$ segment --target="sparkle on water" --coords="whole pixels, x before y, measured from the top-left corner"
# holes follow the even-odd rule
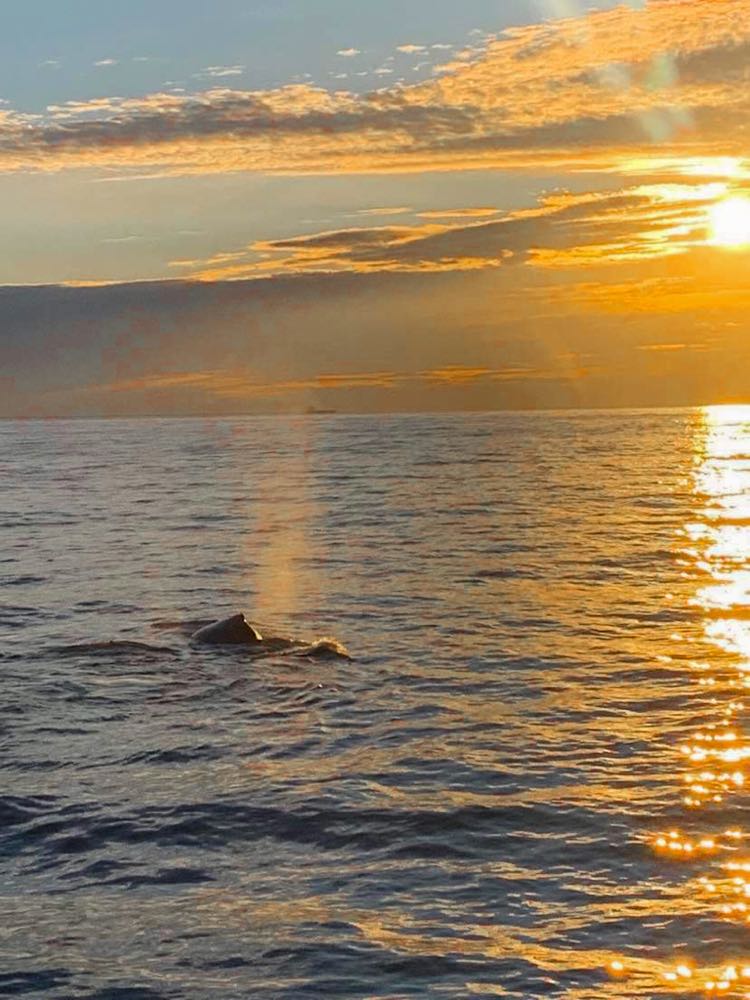
[[[693,488],[701,504],[697,518],[683,529],[685,578],[701,580],[691,604],[703,614],[703,637],[687,639],[676,633],[675,642],[706,643],[708,659],[688,659],[688,667],[695,673],[704,723],[675,752],[681,755],[683,766],[682,802],[685,812],[684,828],[660,832],[652,840],[652,847],[658,858],[690,866],[685,892],[721,920],[750,926],[750,848],[744,828],[723,824],[735,796],[743,795],[750,744],[745,738],[742,724],[746,706],[742,696],[750,683],[750,574],[745,567],[750,556],[750,406],[717,406],[704,409],[704,431],[697,439]],[[750,997],[750,948],[739,951],[721,964],[701,967],[691,959],[688,945],[682,958],[661,970],[663,982],[679,993],[694,995],[697,988],[708,996]],[[644,988],[651,971],[638,963],[631,964],[633,989]],[[610,964],[610,974],[622,979],[629,967],[625,956]]]

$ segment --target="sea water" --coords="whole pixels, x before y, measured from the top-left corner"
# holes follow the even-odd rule
[[[681,411],[0,422],[0,760],[0,995],[108,1000],[343,997],[372,998],[558,997],[573,1000],[745,994],[750,988],[750,825],[744,784],[750,747],[744,695],[750,672],[750,412],[725,408]],[[263,629],[300,641],[335,637],[354,658],[269,656],[191,646],[188,623],[238,612]]]

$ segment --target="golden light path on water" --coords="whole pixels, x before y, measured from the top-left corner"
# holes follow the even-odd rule
[[[735,927],[745,925],[749,934],[745,954],[727,954],[721,964],[703,967],[688,954],[660,971],[664,988],[677,994],[750,998],[750,830],[726,820],[733,812],[742,815],[740,798],[749,779],[750,741],[745,737],[743,720],[750,705],[750,448],[750,406],[721,406],[704,408],[701,432],[697,436],[693,483],[696,517],[683,529],[685,579],[698,581],[691,603],[700,616],[702,635],[686,640],[707,648],[707,658],[688,661],[696,677],[696,686],[710,710],[708,717],[676,751],[681,759],[681,798],[685,816],[684,827],[661,831],[650,843],[655,855],[670,864],[688,864],[701,872],[685,884],[691,898],[710,917],[734,925],[731,940],[736,941]],[[624,955],[609,964],[612,977],[629,980],[632,988],[642,988],[653,969],[637,968]]]

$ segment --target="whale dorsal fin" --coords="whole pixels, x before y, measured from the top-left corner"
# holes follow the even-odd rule
[[[191,641],[219,645],[223,644],[232,645],[249,645],[258,643],[262,641],[262,637],[258,630],[248,623],[241,612],[225,619],[214,622],[200,629],[191,636]]]

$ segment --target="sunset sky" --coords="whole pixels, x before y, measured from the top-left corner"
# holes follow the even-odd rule
[[[97,0],[28,0],[4,6],[0,56],[0,416],[33,416],[299,412],[310,406],[348,411],[433,410],[699,404],[748,400],[750,273],[750,6],[746,0],[660,0],[588,4],[572,0],[137,0],[107,5]]]

